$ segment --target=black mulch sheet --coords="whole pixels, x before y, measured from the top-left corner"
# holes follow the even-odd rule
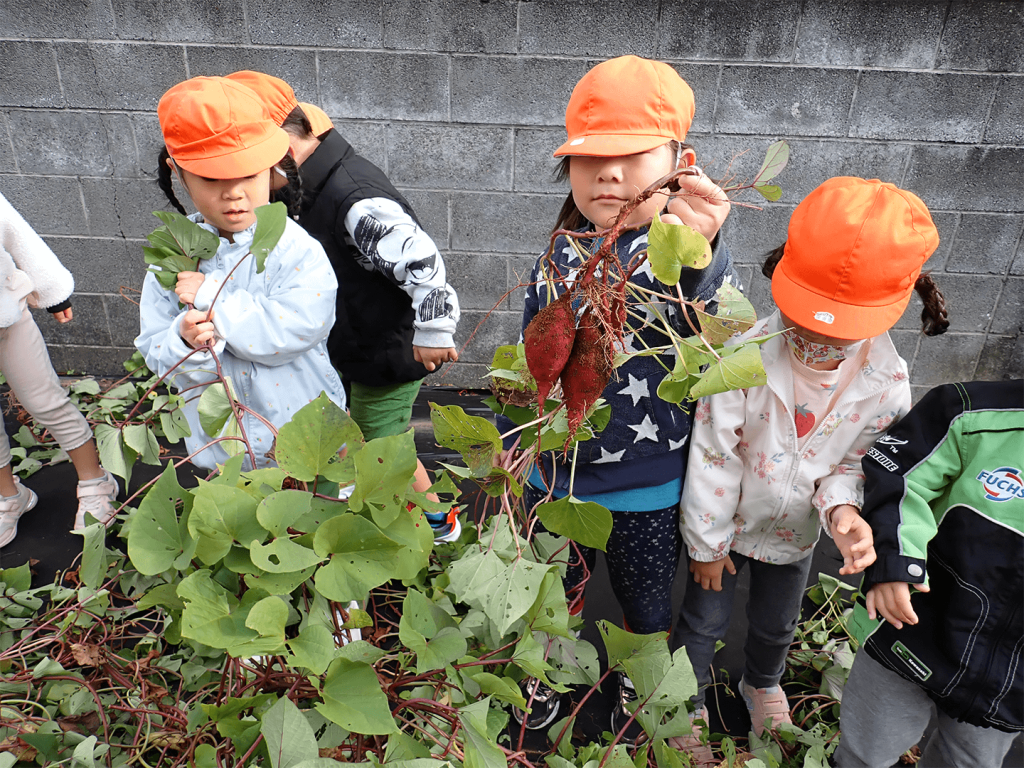
[[[49,583],[57,571],[66,568],[81,551],[81,538],[70,533],[76,509],[75,487],[77,479],[70,462],[42,469],[24,482],[40,496],[37,507],[21,519],[16,539],[0,551],[0,567],[10,568],[35,558],[34,585]],[[480,402],[487,393],[448,387],[423,387],[414,409],[413,418],[419,455],[428,469],[434,469],[437,462],[451,462],[459,457],[434,444],[427,401],[445,405],[460,405],[470,414],[491,417],[491,411]],[[606,656],[594,623],[602,618],[621,626],[621,615],[611,589],[604,560],[600,557],[587,592],[583,637],[597,647],[603,663]],[[723,647],[715,658],[715,668],[727,670],[733,692],[743,670],[743,644],[747,628],[744,606],[749,593],[749,576],[745,568],[737,589],[731,625]],[[743,738],[747,735],[750,720],[739,697],[721,692],[708,700],[712,730]],[[576,734],[588,739],[597,739],[602,731],[610,731],[610,713],[616,693],[615,684],[604,684],[603,690],[590,698],[577,721]],[[815,551],[811,580],[821,571],[837,577],[842,560],[831,540],[823,536]],[[690,574],[680,567],[674,585],[674,603],[677,614]],[[132,478],[131,491],[153,478],[158,468],[137,465]],[[530,751],[546,749],[545,731],[528,732],[524,746]],[[1019,737],[1003,766],[1024,766],[1024,745]],[[470,491],[472,496],[464,502],[463,509],[478,509],[482,498]],[[18,429],[7,414],[6,425],[9,435]]]

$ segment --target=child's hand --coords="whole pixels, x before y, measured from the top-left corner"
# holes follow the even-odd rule
[[[911,605],[910,584],[903,582],[886,582],[873,585],[868,592],[866,598],[866,605],[869,616],[872,620],[876,619],[878,613],[897,629],[901,629],[904,622],[913,625],[917,624],[919,620]],[[915,585],[916,589],[921,592],[927,592],[931,589],[924,583]]]
[[[445,362],[451,361],[454,362],[458,360],[458,354],[456,348],[442,348],[422,347],[413,345],[414,359],[424,365],[428,371],[433,371]]]
[[[213,321],[214,314],[212,310],[208,313],[193,309],[185,313],[180,325],[180,334],[185,343],[191,347],[197,349],[207,343],[213,341],[216,333]]]
[[[698,175],[684,175],[679,178],[680,192],[671,198],[667,206],[668,214],[661,217],[665,223],[685,224],[700,232],[709,242],[714,239],[730,212],[731,204],[724,192],[701,171]]]
[[[694,575],[694,581],[700,584],[706,590],[722,591],[722,572],[724,567],[731,575],[736,575],[737,571],[728,554],[725,558],[710,562],[703,562],[691,559],[689,569]]]
[[[182,303],[188,305],[194,305],[196,294],[203,283],[205,278],[203,274],[198,272],[183,271],[178,273],[175,291]]]
[[[831,511],[831,521],[830,532],[837,546],[844,558],[844,564],[838,573],[845,575],[860,573],[877,559],[873,544],[873,538],[870,526],[859,514],[859,510],[855,506],[845,504],[834,507]]]
[[[52,316],[61,324],[69,322],[73,319],[73,312],[71,307],[68,307],[67,309],[52,313]]]

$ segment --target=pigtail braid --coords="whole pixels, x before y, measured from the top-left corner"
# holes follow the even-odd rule
[[[937,336],[945,333],[949,325],[946,299],[929,272],[920,275],[915,283],[914,289],[920,297],[924,305],[921,315],[923,327],[923,333],[928,336]]]
[[[286,173],[288,184],[274,193],[275,198],[285,203],[290,216],[295,217],[301,213],[303,200],[303,187],[299,169],[292,156],[288,153],[276,166]]]
[[[762,274],[770,280],[772,279],[774,272],[782,258],[784,253],[786,242],[770,251],[766,256],[761,268]]]
[[[183,215],[187,215],[187,211],[179,201],[176,196],[173,187],[173,181],[172,172],[167,162],[171,158],[165,145],[161,150],[158,156],[157,179],[158,185],[165,195],[170,203]]]

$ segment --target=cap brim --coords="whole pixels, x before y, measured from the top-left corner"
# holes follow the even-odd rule
[[[306,115],[310,123],[312,129],[313,135],[320,136],[334,128],[333,123],[324,111],[315,105],[305,102],[299,102],[300,107]]]
[[[621,135],[595,134],[574,138],[564,143],[553,153],[554,157],[575,155],[580,156],[620,156],[640,153],[648,151],[672,141],[672,137],[648,135]]]
[[[894,303],[882,306],[856,306],[843,303],[818,295],[789,278],[782,267],[784,259],[777,267],[772,277],[772,296],[780,311],[801,327],[821,335],[844,340],[858,340],[876,337],[892,328],[902,315],[910,300],[912,290]]]
[[[195,158],[182,158],[176,155],[172,158],[177,165],[194,174],[211,179],[227,179],[242,178],[255,175],[271,167],[282,160],[288,152],[289,146],[288,136],[282,129],[278,128],[263,141],[252,146],[237,150],[218,156],[210,156]]]

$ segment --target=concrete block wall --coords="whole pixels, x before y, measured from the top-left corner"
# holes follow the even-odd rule
[[[76,320],[68,327],[40,318],[57,369],[116,374],[137,330],[135,296],[143,277],[142,237],[158,223],[149,213],[166,205],[153,179],[160,138],[154,109],[163,90],[184,78],[254,68],[288,79],[301,99],[321,105],[360,152],[382,167],[407,195],[447,259],[464,311],[458,337],[464,361],[430,382],[477,387],[495,345],[517,339],[522,295],[515,289],[542,247],[566,189],[553,181],[551,151],[562,141],[564,108],[573,84],[595,62],[628,52],[673,63],[696,91],[698,109],[690,137],[710,174],[742,180],[754,173],[769,143],[784,137],[792,146],[791,164],[777,180],[785,192],[776,204],[741,196],[762,210],[736,206],[725,228],[733,253],[759,312],[771,309],[768,284],[756,268],[765,252],[782,241],[792,207],[823,179],[842,174],[881,178],[917,192],[932,209],[943,243],[928,265],[950,299],[952,328],[943,338],[922,338],[912,306],[892,335],[911,366],[915,391],[949,380],[1020,375],[1024,365],[1024,185],[1024,3],[997,0],[834,3],[824,0],[422,0],[86,0],[76,3],[0,0],[0,190],[23,212],[77,277]]]

